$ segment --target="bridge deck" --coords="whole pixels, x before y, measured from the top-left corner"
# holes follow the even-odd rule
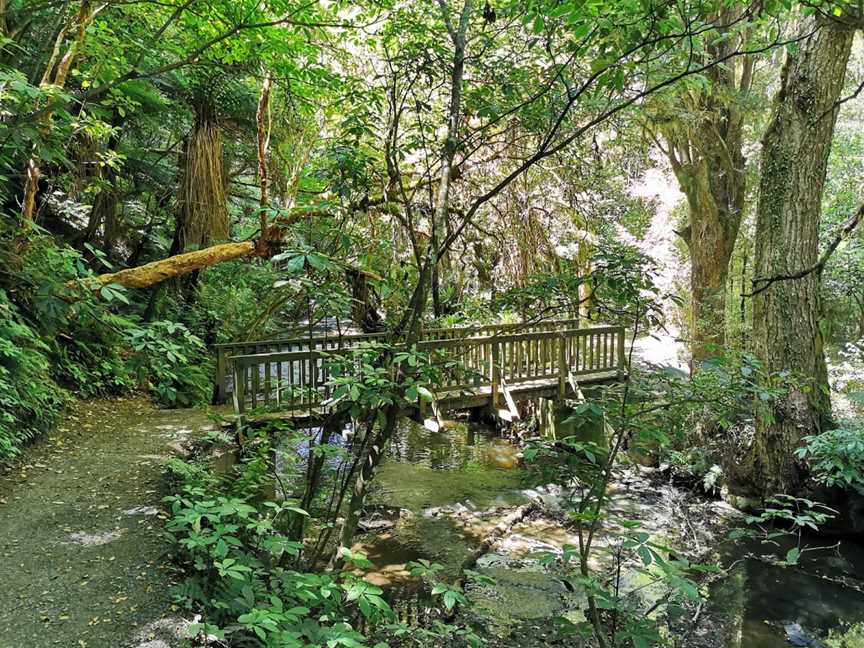
[[[491,384],[465,390],[459,390],[440,392],[436,393],[436,399],[444,410],[469,409],[486,405],[491,401],[492,389]],[[557,396],[559,387],[558,378],[541,378],[515,384],[508,387],[509,392],[516,402],[541,397],[548,397]],[[623,375],[617,370],[610,370],[579,375],[578,381],[580,385],[605,383],[620,380]],[[576,396],[568,381],[565,391],[565,397]]]
[[[439,370],[439,382],[430,388],[435,396],[430,408],[436,412],[489,405],[495,411],[501,404],[512,413],[518,401],[541,396],[565,397],[572,392],[576,379],[581,383],[594,383],[620,379],[624,376],[624,327],[572,328],[573,321],[556,321],[535,325],[533,330],[520,332],[512,326],[463,329],[439,329],[426,335],[417,347],[428,354]],[[292,412],[301,417],[326,409],[331,395],[329,364],[334,355],[343,358],[353,349],[382,339],[379,334],[363,336],[285,340],[278,345],[288,349],[228,356],[217,360],[222,369],[217,374],[217,390],[232,394],[236,414],[243,414],[254,408]],[[421,414],[428,409],[427,403],[418,399],[416,408]],[[223,344],[221,350],[230,353],[230,347]],[[430,334],[442,337],[430,340]],[[230,368],[231,380],[225,379]]]

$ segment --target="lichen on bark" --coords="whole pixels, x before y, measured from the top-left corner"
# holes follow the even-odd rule
[[[837,113],[835,105],[842,90],[855,29],[844,23],[820,16],[810,18],[804,27],[809,35],[787,56],[771,122],[763,139],[760,187],[757,211],[754,277],[758,280],[792,273],[815,264],[818,256],[821,200]],[[813,272],[801,278],[774,283],[754,296],[753,342],[755,352],[767,374],[786,372],[797,382],[771,403],[758,408],[751,471],[737,487],[764,495],[780,492],[794,492],[806,479],[805,467],[793,455],[803,436],[820,432],[830,417],[830,403],[821,327],[821,273]]]

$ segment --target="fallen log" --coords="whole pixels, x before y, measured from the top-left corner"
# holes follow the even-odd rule
[[[531,514],[541,509],[537,501],[519,507],[500,521],[481,542],[468,558],[462,563],[462,571],[473,568],[482,557],[490,551],[496,542],[511,531],[513,527],[520,523]],[[464,584],[464,577],[460,580],[460,584]]]
[[[332,212],[325,210],[299,210],[286,216],[280,216],[275,219],[274,223],[268,226],[262,221],[265,228],[258,241],[251,240],[218,244],[202,249],[175,255],[139,266],[119,271],[67,282],[68,287],[85,286],[94,290],[109,284],[117,284],[127,288],[142,289],[201,269],[232,260],[254,256],[263,257],[270,257],[279,250],[287,227],[313,217],[332,216]]]
[[[195,251],[180,254],[132,268],[125,269],[118,272],[103,274],[80,281],[76,280],[69,282],[70,287],[79,284],[95,289],[108,284],[118,284],[127,288],[146,288],[166,280],[174,278],[220,263],[251,256],[256,253],[256,245],[254,241],[219,244]]]

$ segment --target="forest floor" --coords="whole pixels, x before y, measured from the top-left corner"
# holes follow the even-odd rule
[[[178,443],[212,425],[204,410],[159,410],[141,396],[114,400],[79,401],[71,407],[60,427],[30,448],[13,470],[0,478],[0,648],[126,648],[168,648],[178,645],[184,622],[180,617],[165,617],[171,610],[170,588],[174,579],[161,513],[161,499],[165,495],[164,460],[178,449]]]

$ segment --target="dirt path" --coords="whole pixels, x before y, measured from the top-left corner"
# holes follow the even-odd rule
[[[211,425],[204,410],[158,410],[142,398],[76,403],[59,429],[28,451],[14,471],[0,478],[0,648],[37,648],[61,646],[75,648],[164,648],[177,645],[182,621],[172,610],[169,589],[172,584],[171,565],[159,507],[165,490],[163,460],[172,453],[168,445]]]

